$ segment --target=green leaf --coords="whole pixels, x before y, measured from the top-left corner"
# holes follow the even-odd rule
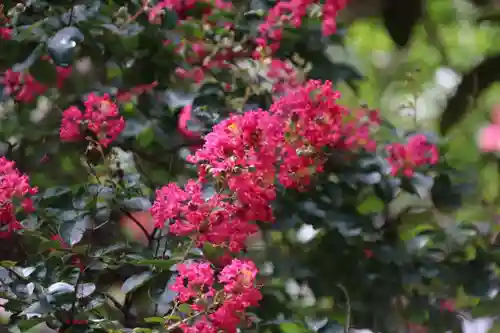
[[[461,193],[453,185],[449,176],[445,174],[441,174],[435,179],[434,184],[431,191],[431,197],[434,204],[437,209],[441,210],[452,209],[456,209],[460,208],[461,202]]]
[[[467,73],[463,77],[454,95],[449,98],[447,105],[441,116],[440,123],[440,131],[444,134],[448,132],[451,128],[461,121],[466,115],[468,111],[472,111],[474,108],[469,107],[470,101],[478,97],[486,89],[496,82],[500,80],[500,55],[496,55],[484,59],[480,64],[473,68]]]
[[[30,74],[38,81],[43,84],[48,85],[54,85],[57,81],[57,74],[56,67],[47,60],[38,59],[29,69]]]
[[[121,288],[121,291],[126,294],[137,289],[138,288],[143,285],[153,277],[152,273],[148,271],[141,273],[130,277],[124,282]]]
[[[32,319],[22,320],[18,322],[17,326],[21,331],[22,332],[28,331],[29,330],[35,326],[45,321],[45,318],[34,318]]]
[[[139,134],[137,138],[138,141],[140,146],[144,148],[147,148],[150,144],[154,142],[155,137],[155,133],[152,127],[148,126],[141,132]]]
[[[376,213],[382,211],[384,207],[384,203],[377,197],[373,195],[368,197],[358,206],[358,211],[362,214]]]
[[[91,226],[91,221],[89,216],[85,216],[81,217],[76,215],[73,220],[68,220],[63,222],[60,226],[59,232],[64,241],[70,246],[73,246],[82,240],[84,232]]]
[[[75,54],[76,49],[79,44],[84,40],[84,36],[78,28],[70,26],[72,27],[66,27],[60,30],[52,37],[48,41],[47,45],[49,54],[53,60],[56,65],[66,67],[70,65],[73,61]]]
[[[146,211],[150,209],[152,205],[151,204],[150,200],[144,197],[135,197],[133,198],[127,199],[123,201],[123,206],[128,209],[126,210],[133,211]]]
[[[77,298],[84,298],[90,296],[96,289],[96,285],[92,283],[84,283],[82,284],[78,284],[77,291]]]
[[[318,330],[318,333],[344,333],[344,326],[334,320],[329,320],[327,324]]]
[[[308,332],[308,330],[302,325],[290,322],[284,322],[279,325],[281,331],[285,333],[301,333]]]
[[[45,240],[40,244],[39,251],[41,252],[45,251],[49,249],[54,249],[56,250],[61,249],[61,242],[58,240]]]
[[[390,0],[384,4],[382,15],[384,24],[394,42],[400,47],[405,47],[409,41],[415,26],[422,17],[423,15],[423,5],[422,0],[408,0],[404,1]]]
[[[179,312],[187,315],[191,314],[193,311],[192,307],[188,304],[184,303],[182,305],[181,303],[178,307]]]
[[[481,171],[481,175],[482,193],[484,200],[491,203],[495,201],[498,197],[499,193],[500,179],[500,174],[498,173],[497,162],[490,162],[485,165]]]
[[[15,72],[20,72],[24,71],[29,68],[39,59],[42,54],[43,50],[43,44],[39,44],[23,62],[15,64],[12,69]]]
[[[13,261],[6,260],[4,261],[0,261],[0,266],[3,267],[7,268],[11,268],[16,266],[17,262]]]
[[[172,29],[176,27],[178,20],[178,16],[176,12],[172,10],[165,10],[162,23],[162,26],[167,29]]]
[[[433,177],[425,175],[421,173],[415,173],[411,179],[403,178],[401,186],[402,188],[412,194],[416,194],[421,198],[427,197],[429,195],[434,183]]]
[[[161,324],[165,323],[165,318],[161,317],[149,317],[144,319],[146,323],[154,323]]]
[[[165,260],[157,259],[153,259],[149,260],[135,260],[131,262],[131,264],[143,266],[147,265],[151,265],[158,268],[167,269],[171,268],[174,265],[178,262],[178,260],[172,259]]]

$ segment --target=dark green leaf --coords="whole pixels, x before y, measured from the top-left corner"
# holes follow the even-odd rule
[[[151,265],[158,268],[165,269],[169,269],[178,262],[177,260],[173,259],[164,260],[158,259],[152,259],[150,260],[135,260],[131,262],[133,264],[143,266],[147,265]]]
[[[38,81],[46,85],[53,85],[57,80],[57,74],[56,67],[47,60],[37,59],[29,69],[30,74]]]
[[[78,28],[74,27],[67,27],[60,30],[51,38],[48,41],[47,48],[48,46],[48,52],[51,57],[56,65],[66,67],[70,65],[73,61],[75,54],[76,49],[79,44],[84,40],[84,36]]]
[[[90,296],[96,289],[96,288],[95,284],[91,283],[82,283],[84,284],[79,284],[77,288],[77,298],[82,298]]]
[[[47,294],[50,295],[56,295],[70,293],[74,293],[74,286],[65,282],[59,282],[52,284],[47,290]]]
[[[451,128],[462,120],[466,115],[469,109],[469,101],[476,98],[486,89],[496,82],[500,80],[500,55],[496,55],[485,59],[463,76],[461,81],[454,95],[449,99],[446,107],[442,114],[440,122],[440,129],[442,133],[447,133]]]
[[[172,29],[176,27],[178,21],[178,17],[176,12],[172,10],[165,10],[165,12],[163,16],[162,26],[167,29]]]
[[[63,222],[60,226],[59,232],[64,241],[69,245],[72,246],[76,244],[81,241],[86,230],[91,226],[91,222],[90,217],[86,216],[82,217],[75,216],[75,220],[67,220]]]
[[[123,203],[124,207],[131,211],[146,211],[150,209],[151,207],[151,203],[147,198],[141,197],[133,197],[135,198],[126,199]]]
[[[383,1],[382,15],[384,24],[394,42],[400,47],[405,47],[409,41],[415,26],[422,17],[423,15],[423,4],[422,0],[411,0],[403,1],[393,0]]]
[[[134,275],[128,278],[123,284],[121,288],[121,291],[125,294],[135,290],[144,284],[153,277],[152,273],[148,271],[147,271],[140,274]]]
[[[434,183],[433,177],[425,175],[421,173],[415,173],[411,179],[405,178],[402,181],[401,187],[410,193],[415,194],[422,198],[426,197],[429,195]]]
[[[155,137],[155,132],[151,126],[148,126],[150,127],[146,127],[142,132],[141,131],[137,138],[138,141],[140,146],[145,148],[147,147],[154,141]]]

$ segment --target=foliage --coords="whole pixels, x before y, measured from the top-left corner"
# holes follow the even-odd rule
[[[344,1],[312,1],[304,18],[297,9],[283,18],[279,1],[39,1],[20,3],[5,0],[0,7],[1,131],[1,200],[0,293],[10,314],[4,323],[15,333],[42,327],[62,332],[113,331],[214,331],[213,325],[231,332],[236,324],[245,332],[343,332],[352,327],[384,332],[458,330],[464,311],[474,316],[496,314],[499,277],[496,222],[500,183],[497,158],[488,155],[472,166],[453,157],[453,138],[422,130],[418,123],[403,127],[366,105],[346,108],[327,81],[358,91],[360,80],[375,82],[369,74],[365,77],[349,62],[336,61],[330,50],[344,47],[347,26],[334,20]],[[496,81],[497,56],[492,56],[467,73],[439,122],[444,135],[467,114],[466,101]],[[399,49],[407,47],[420,22],[427,19],[422,1],[393,1],[386,1],[380,13],[385,27]]]

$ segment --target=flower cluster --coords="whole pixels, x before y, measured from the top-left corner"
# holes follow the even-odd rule
[[[264,23],[260,25],[259,30],[262,37],[258,39],[258,44],[262,47],[268,48],[272,51],[276,51],[283,36],[283,29],[286,25],[290,25],[295,28],[299,28],[311,7],[321,2],[317,0],[282,0],[277,2],[269,12]],[[325,0],[322,9],[322,29],[323,35],[328,36],[336,33],[336,17],[338,12],[346,6],[348,0]]]
[[[235,253],[244,249],[246,238],[258,231],[255,221],[270,222],[274,220],[271,205],[276,196],[276,183],[288,188],[304,189],[317,172],[321,172],[328,153],[328,148],[372,151],[375,147],[375,142],[371,137],[372,130],[377,129],[380,119],[375,111],[361,111],[353,114],[335,102],[340,96],[333,88],[331,83],[311,80],[303,86],[293,90],[275,102],[268,111],[258,110],[232,115],[213,127],[212,132],[206,135],[204,145],[187,159],[198,166],[198,181],[191,180],[182,188],[172,183],[157,190],[154,204],[151,210],[156,227],[163,228],[168,221],[171,234],[190,237],[200,246],[207,242]],[[255,305],[260,297],[254,287],[256,269],[253,263],[234,260],[222,269],[218,282],[224,285],[223,297],[212,288],[214,280],[211,266],[207,263],[179,266],[180,276],[173,288],[179,293],[179,301],[186,302],[195,298],[196,311],[206,311],[208,304],[220,304],[217,310],[184,330],[188,332],[201,330],[214,331],[221,329],[232,332],[243,318],[241,314],[246,307]],[[204,185],[209,182],[216,183],[217,193],[210,195],[205,194]],[[245,285],[253,287],[240,296]]]
[[[10,161],[3,157],[0,157],[0,176],[1,180],[0,185],[0,238],[8,237],[13,231],[21,229],[22,227],[16,216],[16,204],[20,201],[22,209],[27,213],[31,213],[34,211],[32,199],[29,196],[37,193],[37,188],[29,186],[29,178],[18,170],[15,166],[15,162]]]
[[[11,69],[5,71],[0,79],[0,84],[3,85],[3,94],[7,96],[14,96],[15,99],[20,102],[29,103],[35,100],[35,98],[43,94],[47,91],[48,87],[34,79],[32,75],[27,72],[16,72]],[[56,85],[59,89],[63,87],[65,80],[71,75],[71,68],[60,67],[56,66],[57,76],[57,80]]]
[[[248,235],[255,233],[257,230],[256,226],[239,216],[239,207],[232,203],[228,195],[216,194],[205,200],[200,183],[190,180],[183,190],[176,184],[172,183],[158,190],[156,194],[156,201],[152,209],[152,214],[157,227],[162,228],[167,220],[171,219],[170,232],[176,235],[193,237],[200,245],[206,242],[219,246],[227,247],[235,252],[239,251],[244,247],[244,243]]]
[[[211,4],[211,1],[203,0],[163,0],[158,2],[155,6],[150,9],[149,14],[149,21],[154,23],[158,22],[157,18],[164,12],[164,9],[175,11],[180,20],[188,18],[188,12],[196,8],[197,3]],[[214,10],[227,10],[231,9],[231,2],[226,0],[215,0],[213,3],[214,7],[213,8],[209,6],[205,7],[204,14],[209,16]]]
[[[106,147],[117,138],[120,133],[124,130],[125,126],[124,118],[119,113],[118,106],[113,102],[108,94],[101,97],[91,92],[84,103],[85,108],[83,112],[77,106],[71,106],[63,112],[62,123],[60,129],[60,138],[64,141],[78,141],[85,137],[83,130],[87,129],[94,134],[101,145]]]
[[[230,71],[237,72],[247,70],[240,65],[243,58],[246,63],[251,56],[258,61],[263,73],[267,71],[267,79],[272,83],[274,92],[282,93],[291,88],[297,87],[302,81],[298,79],[296,67],[279,59],[269,58],[273,54],[262,50],[268,48],[261,45],[267,45],[267,38],[260,37],[256,40],[239,40],[235,38],[238,34],[233,22],[223,20],[215,14],[222,12],[227,12],[233,9],[229,1],[219,0],[212,2],[199,0],[183,1],[166,0],[160,2],[149,10],[149,18],[151,23],[158,24],[162,21],[161,14],[168,10],[176,12],[180,24],[192,25],[193,21],[189,19],[188,12],[199,13],[193,8],[201,8],[200,28],[205,32],[203,36],[195,38],[191,36],[188,40],[168,40],[163,44],[176,55],[181,57],[183,64],[175,69],[175,73],[179,78],[199,84],[221,71]],[[224,82],[226,91],[232,91],[233,82]],[[205,33],[211,29],[219,31],[218,38],[214,38],[211,33]],[[273,51],[277,50],[279,43],[275,40]],[[281,6],[278,1],[277,7]]]
[[[302,83],[299,77],[296,69],[291,63],[284,61],[280,59],[272,59],[270,62],[269,67],[267,71],[267,76],[273,84],[273,92],[278,93],[284,93],[291,90],[296,89]]]
[[[218,292],[213,288],[216,281],[215,273],[209,263],[201,262],[186,264],[180,264],[178,268],[178,275],[171,289],[177,292],[179,301],[189,304],[194,311],[204,314],[191,325],[184,324],[180,327],[186,332],[218,332],[222,330],[226,332],[236,332],[237,327],[246,317],[245,312],[247,308],[257,305],[262,296],[256,284],[257,268],[253,262],[234,259],[217,274],[217,282],[223,286]]]
[[[401,173],[407,177],[412,177],[415,169],[423,166],[436,164],[439,158],[439,154],[436,146],[428,141],[425,135],[420,134],[412,136],[408,139],[406,144],[396,143],[392,143],[386,147],[389,154],[388,161],[391,167],[391,174],[395,176]]]

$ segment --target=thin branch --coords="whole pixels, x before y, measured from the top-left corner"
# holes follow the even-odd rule
[[[337,286],[343,293],[345,297],[346,303],[346,315],[344,327],[344,333],[349,333],[350,328],[351,314],[351,304],[349,295],[346,288],[341,284],[339,283],[338,282]]]

